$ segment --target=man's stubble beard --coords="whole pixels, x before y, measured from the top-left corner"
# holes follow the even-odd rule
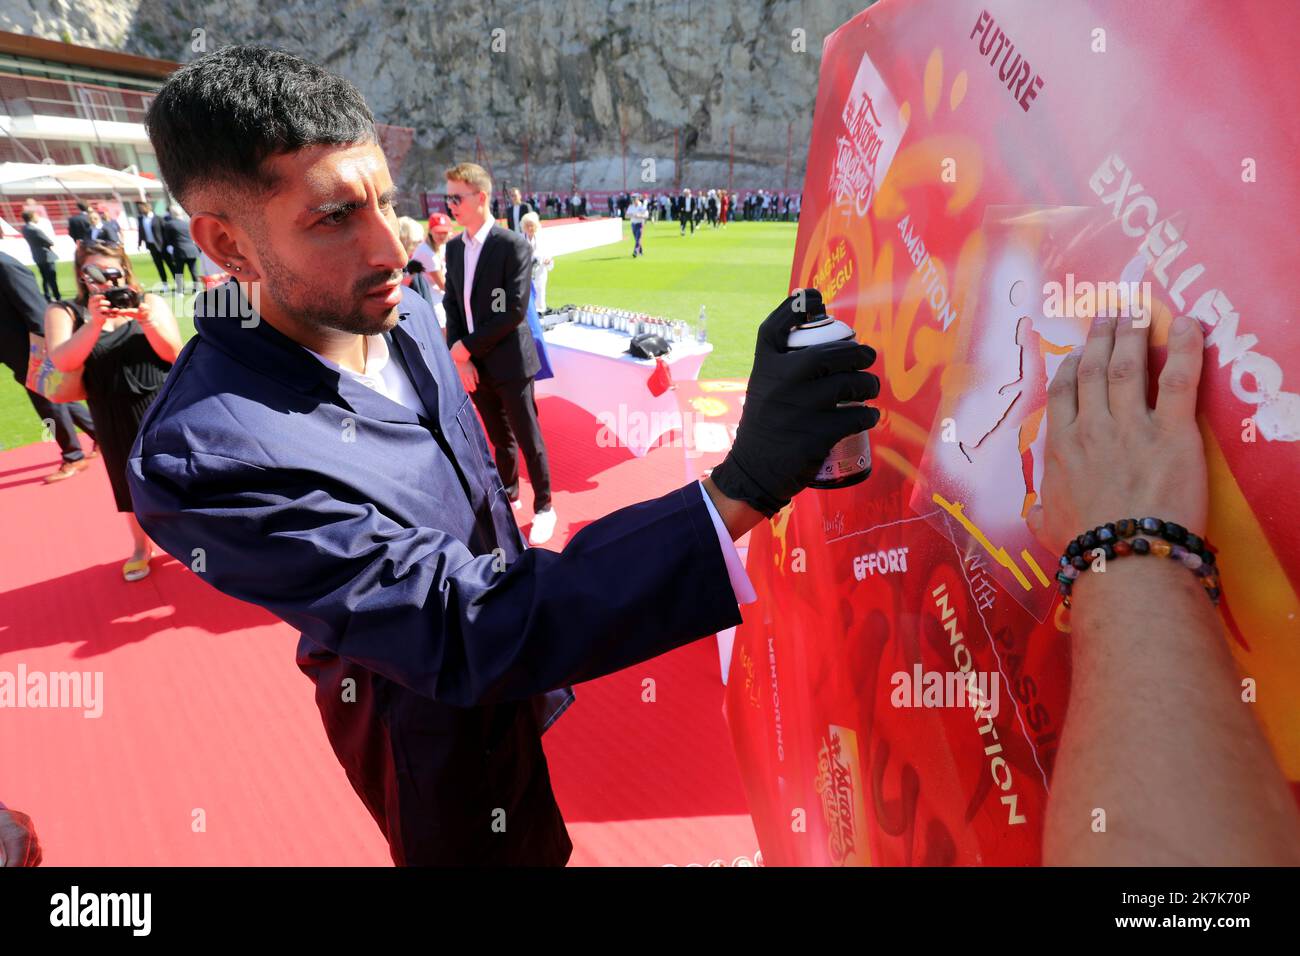
[[[364,290],[349,290],[342,298],[337,290],[329,289],[324,281],[306,282],[286,267],[262,235],[255,239],[265,278],[263,284],[265,292],[285,314],[308,326],[363,335],[379,334],[394,327],[399,319],[396,306],[374,319],[368,319],[361,307],[364,302]],[[372,287],[380,280],[371,280]]]

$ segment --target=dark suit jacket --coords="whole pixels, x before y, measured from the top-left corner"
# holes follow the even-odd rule
[[[506,208],[506,217],[508,228],[516,232],[522,232],[521,220],[524,215],[535,211],[534,207],[528,202],[524,202],[516,206],[512,204]]]
[[[44,334],[44,315],[47,304],[30,269],[11,256],[0,252],[0,362],[9,367],[18,383],[25,385],[29,352],[29,333]]]
[[[444,306],[447,318],[447,346],[463,341],[479,373],[490,382],[518,381],[536,376],[540,365],[531,331],[525,319],[531,291],[532,248],[523,236],[494,224],[485,241],[477,263],[470,298],[474,327],[473,333],[468,333],[463,303],[465,245],[462,237],[446,245],[447,264]]]
[[[57,256],[53,251],[54,244],[47,234],[32,223],[25,223],[21,230],[23,236],[29,245],[34,262],[38,265],[54,265],[57,261]]]
[[[137,216],[138,232],[141,242],[161,251],[165,250],[166,244],[164,237],[163,219],[155,213],[150,220],[151,230],[146,230],[146,216]]]
[[[164,246],[172,246],[172,259],[197,259],[201,253],[192,239],[188,221],[170,216],[164,220],[163,228]]]
[[[89,236],[90,226],[88,215],[84,213],[79,212],[69,217],[68,224],[68,233],[75,242],[80,242],[85,240]]]
[[[328,367],[245,308],[232,282],[198,296],[195,329],[144,420],[129,460],[128,477],[136,513],[147,534],[192,568],[199,547],[205,563],[198,575],[223,592],[264,607],[301,631],[297,664],[313,681],[327,735],[352,784],[384,832],[396,863],[561,864],[572,850],[551,790],[540,734],[572,698],[568,685],[612,672],[741,621],[707,506],[696,483],[597,520],[578,532],[561,553],[526,547],[471,402],[463,390],[432,310],[414,291],[404,290],[397,325],[387,334],[392,359],[405,368],[429,413],[427,419]],[[504,833],[491,828],[497,807],[507,813]]]
[[[87,238],[94,241],[106,242],[112,244],[120,244],[120,231],[115,221],[106,220],[101,222],[98,228],[88,226]]]

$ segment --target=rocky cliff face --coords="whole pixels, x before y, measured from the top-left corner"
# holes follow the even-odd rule
[[[530,189],[570,189],[574,179],[585,189],[672,189],[676,182],[696,187],[727,186],[729,172],[737,189],[799,187],[802,177],[823,38],[872,0],[563,0],[400,2],[341,0],[0,0],[0,28],[184,62],[232,42],[263,42],[298,53],[347,77],[361,89],[378,120],[416,130],[400,179],[407,189],[441,189],[441,171],[452,161],[475,158],[489,166],[500,183],[523,183],[526,168]]]

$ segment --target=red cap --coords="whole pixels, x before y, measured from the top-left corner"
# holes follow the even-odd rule
[[[445,214],[439,212],[435,212],[430,214],[428,221],[428,229],[430,232],[437,231],[452,231],[452,224],[450,218]]]

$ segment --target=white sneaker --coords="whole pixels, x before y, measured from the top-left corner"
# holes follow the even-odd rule
[[[536,546],[546,543],[553,536],[557,520],[557,515],[553,507],[534,515],[529,537],[529,545]]]

